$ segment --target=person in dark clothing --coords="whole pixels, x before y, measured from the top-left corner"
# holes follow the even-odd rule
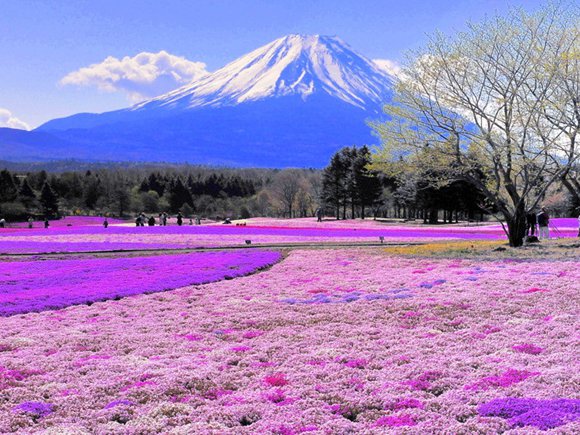
[[[0,228],[5,228],[6,223],[5,219],[1,218],[3,219],[0,219]]]
[[[318,208],[316,211],[317,222],[322,222],[322,218],[323,214],[322,208]]]
[[[182,212],[178,212],[177,217],[176,215],[177,223],[180,227],[183,223],[183,217],[181,213]]]
[[[150,218],[149,216],[148,222],[148,226],[154,226],[155,224],[155,219],[152,215]]]
[[[528,213],[526,217],[527,227],[527,235],[530,236],[534,236],[536,231],[537,219],[536,215],[533,211],[529,213]]]
[[[49,228],[49,223],[48,218],[45,218],[44,221],[44,228]]]
[[[103,222],[103,226],[104,228],[108,228],[109,223],[107,218],[105,217],[104,221]]]

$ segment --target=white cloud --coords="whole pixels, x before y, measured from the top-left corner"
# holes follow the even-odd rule
[[[395,77],[401,78],[402,74],[402,68],[399,63],[395,61],[387,59],[373,59],[373,61],[379,69],[380,69]]]
[[[30,126],[23,121],[15,117],[10,111],[6,109],[0,108],[0,127],[6,127],[16,129],[26,130],[30,130]]]
[[[59,83],[63,85],[95,86],[101,90],[108,92],[122,91],[126,93],[132,102],[137,102],[160,95],[173,90],[207,74],[206,64],[201,62],[193,62],[183,57],[175,56],[164,51],[157,53],[142,52],[133,57],[126,56],[121,59],[110,56],[100,63],[81,68],[68,74]]]

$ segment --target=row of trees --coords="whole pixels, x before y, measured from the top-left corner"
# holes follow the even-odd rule
[[[312,216],[319,205],[320,171],[291,169],[285,170],[257,169],[214,169],[187,166],[178,168],[158,167],[154,169],[142,168],[121,168],[63,172],[59,173],[12,171],[4,170],[0,172],[0,216],[10,220],[26,218],[30,216],[55,216],[66,213],[124,215],[143,212],[153,214],[165,211],[172,213],[180,211],[186,216],[197,215],[213,218],[263,216]]]
[[[345,147],[333,156],[328,167],[323,171],[322,180],[322,203],[333,211],[338,219],[342,213],[342,218],[346,219],[348,207],[350,210],[350,216],[354,218],[357,214],[364,219],[368,208],[377,210],[377,206],[384,204],[383,189],[387,185],[385,179],[379,176],[378,172],[367,169],[372,160],[369,148],[364,146],[360,148],[354,147]]]

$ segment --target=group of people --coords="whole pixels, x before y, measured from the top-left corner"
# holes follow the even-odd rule
[[[156,220],[154,216],[147,217],[143,212],[137,216],[135,220],[136,226],[145,226],[147,223],[147,226],[156,226]],[[158,226],[167,226],[168,220],[171,218],[168,213],[164,212],[158,214]],[[181,212],[178,212],[176,216],[176,221],[177,225],[182,226],[184,223],[184,217]],[[195,219],[195,225],[201,225],[201,219],[198,215]],[[193,219],[189,217],[189,225],[193,225]],[[105,229],[108,225],[108,221],[107,224],[104,223]]]
[[[34,224],[34,219],[31,217],[29,217],[27,221],[28,223],[28,228],[31,229],[33,228]],[[49,228],[50,224],[48,218],[45,217],[44,221],[43,222],[44,228]],[[2,221],[4,221],[0,227],[2,227],[2,229],[5,225],[5,222],[3,218]]]
[[[550,230],[549,232],[550,217],[546,209],[542,207],[539,213],[530,212],[526,217],[527,223],[527,236],[536,236],[536,230],[538,230],[537,238],[541,240],[546,239],[550,239]],[[580,229],[579,231],[579,237],[580,235]]]

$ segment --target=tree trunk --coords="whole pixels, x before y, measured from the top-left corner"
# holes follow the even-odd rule
[[[438,209],[432,208],[434,209],[430,209],[429,214],[429,224],[437,224],[438,222]]]
[[[526,216],[525,209],[523,206],[518,208],[513,216],[506,218],[508,229],[508,235],[509,245],[512,247],[521,247],[523,244],[524,238],[526,234]]]

